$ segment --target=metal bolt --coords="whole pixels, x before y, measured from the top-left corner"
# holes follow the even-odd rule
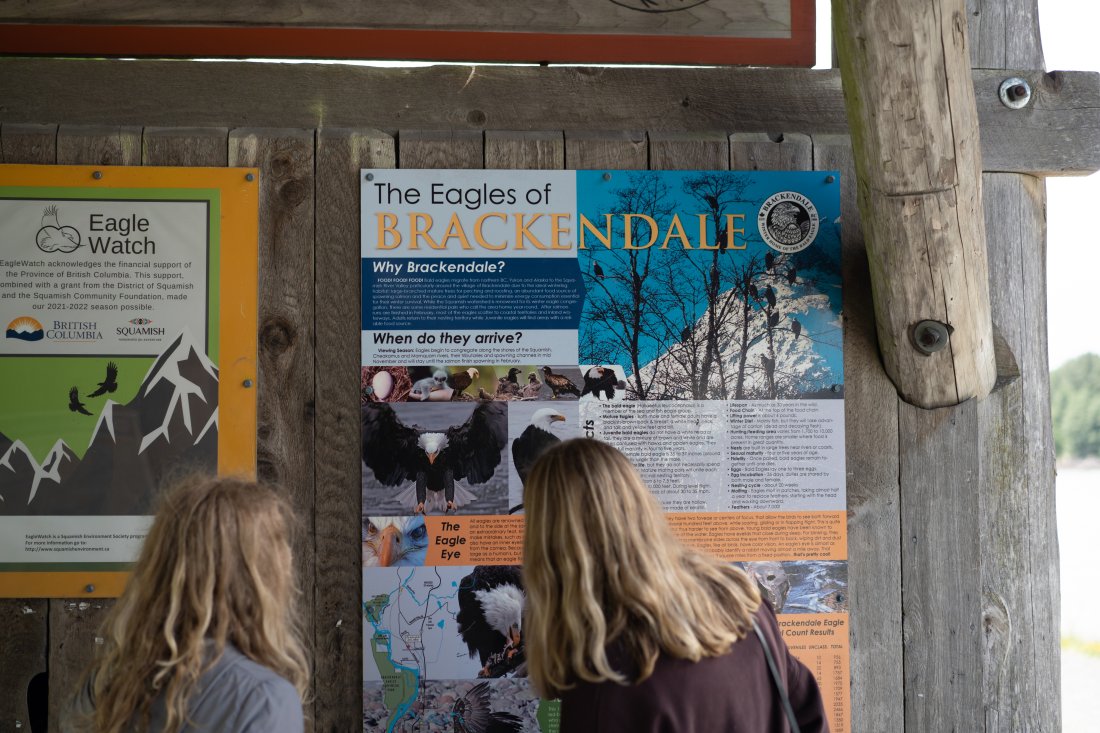
[[[830,184],[834,183],[836,179],[835,176],[829,175],[825,178],[825,184]]]
[[[607,172],[605,172],[602,177],[604,181],[609,181],[613,178],[612,177],[611,173]]]
[[[255,176],[254,174],[250,172],[251,173],[247,173],[245,177],[246,181],[251,182],[255,180]]]
[[[253,380],[251,379],[245,379],[242,384],[244,388],[251,388],[253,385]]]
[[[934,320],[925,320],[918,323],[913,327],[912,334],[913,343],[916,349],[926,355],[930,355],[945,348],[949,342],[951,330],[949,326]]]
[[[95,586],[92,584],[87,584],[84,589],[86,593],[93,593],[95,590]]]
[[[97,170],[92,173],[92,177],[97,180],[102,179],[103,175],[103,173],[102,172]]]
[[[367,173],[364,178],[368,181],[373,181],[374,177],[375,176],[371,173]]]
[[[1030,102],[1032,94],[1031,87],[1027,81],[1018,77],[1013,77],[1003,80],[999,89],[999,96],[1003,104],[1010,109],[1020,109],[1026,106]]]

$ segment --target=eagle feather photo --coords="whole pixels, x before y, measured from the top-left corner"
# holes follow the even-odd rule
[[[471,514],[504,512],[507,501],[507,469],[500,470],[508,438],[506,405],[490,402],[478,403],[366,404],[362,411],[363,510],[372,515],[423,513],[452,513],[461,508]]]

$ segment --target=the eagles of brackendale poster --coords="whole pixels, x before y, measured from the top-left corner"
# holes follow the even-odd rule
[[[361,179],[364,731],[449,731],[455,716],[477,713],[508,730],[556,731],[558,709],[530,693],[523,664],[522,489],[527,470],[545,447],[575,435],[599,438],[619,448],[636,464],[682,538],[746,569],[776,609],[789,646],[814,672],[823,688],[832,729],[848,730],[849,666],[841,292],[839,176],[836,172],[370,170]]]

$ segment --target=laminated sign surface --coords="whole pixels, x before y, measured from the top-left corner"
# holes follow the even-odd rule
[[[522,670],[522,639],[502,632],[462,634],[486,590],[522,593],[523,480],[532,462],[546,446],[577,435],[598,438],[619,448],[634,462],[683,540],[745,569],[776,608],[788,644],[819,678],[833,731],[848,730],[849,664],[841,289],[839,176],[834,172],[365,170],[362,185],[362,319],[364,730],[423,731],[446,729],[457,709],[518,716],[525,731],[557,731],[558,708],[532,695]],[[432,470],[419,476],[417,451],[436,454]]]

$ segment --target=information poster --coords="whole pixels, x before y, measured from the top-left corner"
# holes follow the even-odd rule
[[[254,473],[255,389],[250,388],[255,376],[258,191],[243,169],[0,166],[0,321],[5,328],[0,357],[0,596],[117,595],[147,531],[157,493],[172,479],[193,471]]]
[[[544,447],[574,436],[596,437],[617,447],[633,460],[684,540],[746,569],[775,608],[788,645],[814,672],[823,690],[833,731],[849,730],[849,668],[839,189],[836,172],[371,170],[362,179],[362,318],[364,731],[449,731],[455,718],[476,711],[510,730],[556,732],[559,709],[532,695],[524,675],[522,630],[522,488],[526,473]]]

